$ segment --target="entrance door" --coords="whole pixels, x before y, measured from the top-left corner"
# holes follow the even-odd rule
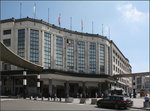
[[[60,97],[65,97],[65,91],[64,86],[57,86],[57,95],[58,99]]]

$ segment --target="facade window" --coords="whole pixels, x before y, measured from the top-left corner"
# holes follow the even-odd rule
[[[96,73],[96,44],[94,43],[90,43],[89,50],[89,69],[90,73]]]
[[[115,64],[115,57],[113,55],[113,61]]]
[[[51,64],[51,35],[50,34],[45,32],[44,35],[44,67],[45,69],[49,69]]]
[[[25,29],[19,29],[18,32],[18,55],[24,58],[25,56]]]
[[[67,57],[66,61],[67,65],[67,70],[73,70],[74,68],[74,41],[73,40],[67,39]]]
[[[63,63],[63,38],[61,37],[56,37],[56,60],[55,65],[56,63],[56,68],[61,69],[62,69]]]
[[[110,74],[110,47],[108,47],[107,54],[107,60],[108,58],[107,63],[107,69],[108,67],[107,71],[108,69],[108,74]]]
[[[78,72],[85,72],[85,42],[79,41],[77,43],[77,52],[78,50],[77,55],[77,59],[78,61],[77,62]]]
[[[11,40],[9,39],[4,39],[3,42],[7,47],[11,46]]]
[[[30,61],[36,64],[40,63],[39,62],[39,31],[37,30],[32,30],[31,28],[30,33]]]
[[[101,44],[99,45],[100,49],[99,47],[100,51],[99,50],[100,54],[99,53],[100,57],[99,55],[100,63],[100,73],[104,73],[105,71],[105,49],[104,45]]]
[[[11,30],[4,30],[3,33],[3,35],[11,34]]]
[[[113,69],[115,72],[115,65],[113,65]]]

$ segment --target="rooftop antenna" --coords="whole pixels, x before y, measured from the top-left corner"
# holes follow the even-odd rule
[[[22,18],[22,3],[20,3],[20,18]]]
[[[49,22],[49,7],[48,9],[48,24]]]

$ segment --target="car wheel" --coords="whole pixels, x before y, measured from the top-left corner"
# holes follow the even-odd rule
[[[115,104],[114,108],[115,106],[115,109],[118,109],[119,108],[117,104]]]
[[[127,109],[127,107],[124,107],[124,109]]]

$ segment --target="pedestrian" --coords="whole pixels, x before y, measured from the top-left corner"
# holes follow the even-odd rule
[[[82,98],[82,93],[80,93],[80,98]]]
[[[104,98],[104,94],[102,93],[101,97]]]
[[[145,102],[149,102],[149,98],[147,94],[146,95],[144,98]]]
[[[95,98],[97,98],[98,94],[97,96],[97,91],[95,94]]]
[[[57,95],[56,97],[56,93],[54,93],[54,100],[55,102]]]

